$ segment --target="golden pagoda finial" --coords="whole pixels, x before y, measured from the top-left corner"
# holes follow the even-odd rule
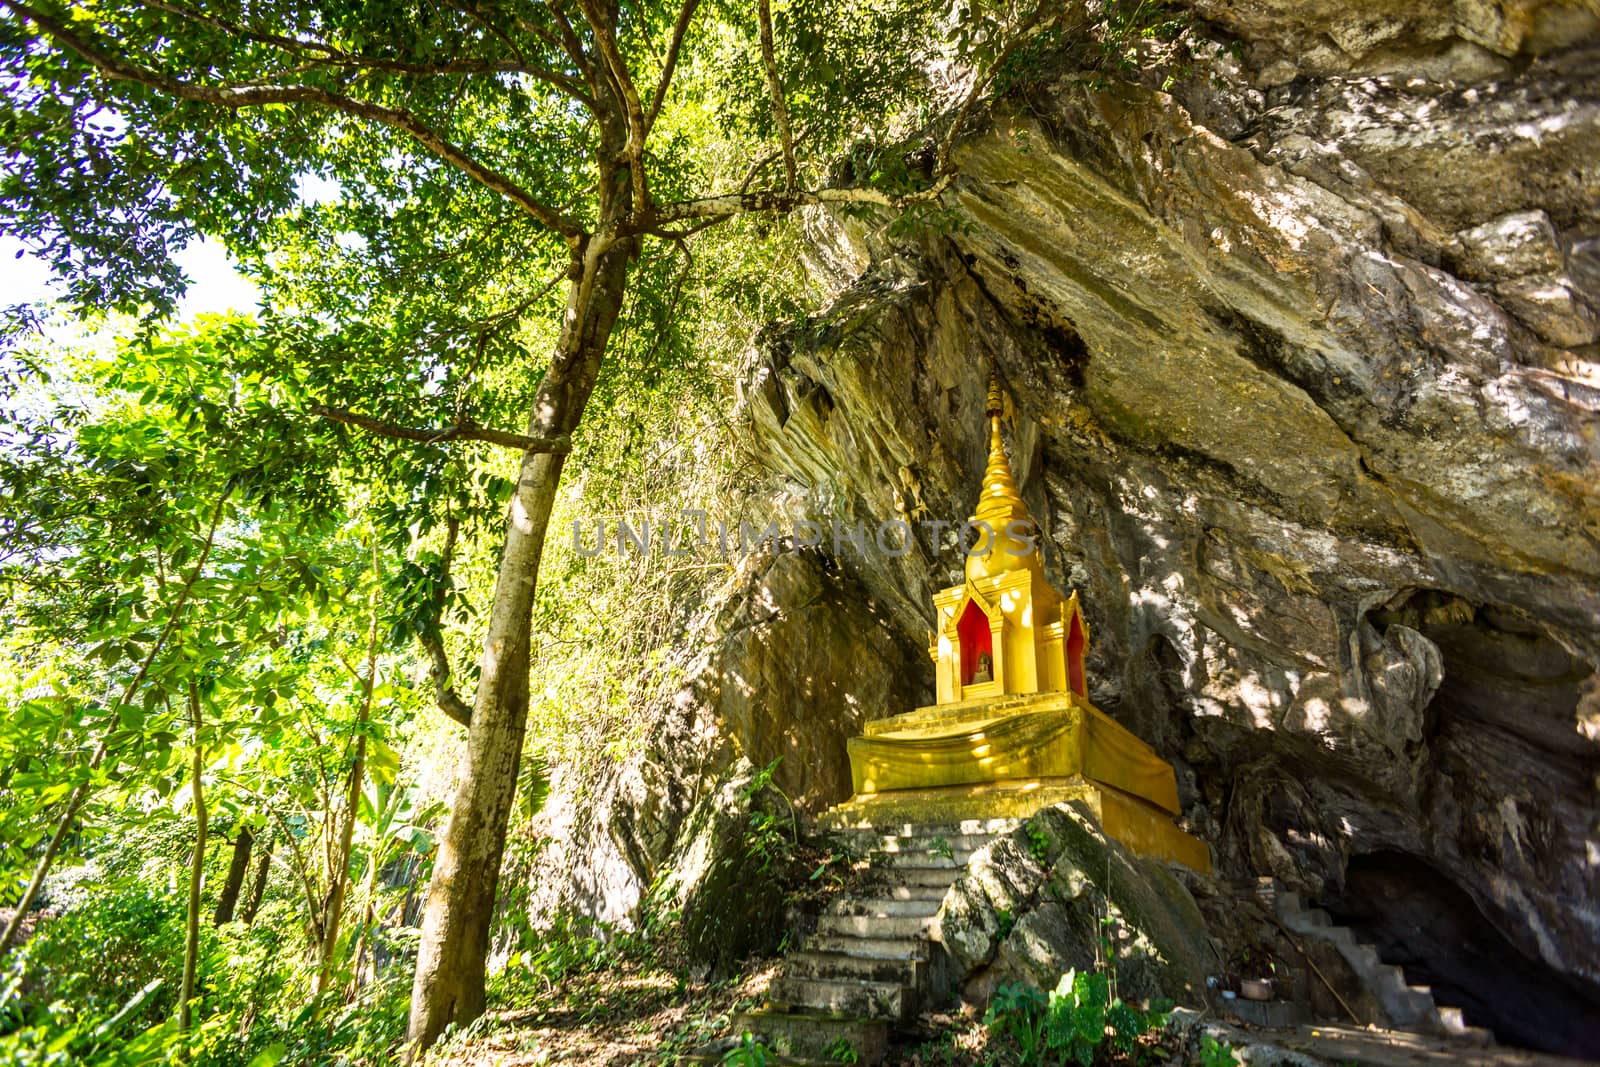
[[[1010,468],[1002,440],[1001,421],[1003,406],[998,377],[992,373],[987,396],[986,413],[990,422],[990,448],[975,518],[988,523],[992,528],[1001,529],[1012,520],[1029,518]]]
[[[1003,400],[997,375],[991,375],[985,411],[990,423],[989,453],[973,521],[985,524],[992,533],[983,537],[978,543],[988,540],[990,551],[968,557],[966,568],[969,578],[1012,570],[1026,565],[1019,554],[998,549],[1016,547],[1012,524],[1020,521],[1032,529],[1035,525],[1021,497],[1004,448],[1001,426]]]

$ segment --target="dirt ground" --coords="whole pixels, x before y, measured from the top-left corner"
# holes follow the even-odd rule
[[[527,1002],[516,1007],[492,1010],[466,1033],[445,1043],[429,1061],[431,1067],[519,1067],[563,1063],[613,1067],[675,1064],[680,1053],[694,1050],[726,1033],[733,1012],[756,1006],[776,971],[778,960],[752,960],[739,975],[724,981],[693,981],[656,962],[621,960],[590,972],[566,976],[557,986],[523,991]]]
[[[759,1006],[780,962],[775,959],[748,960],[738,976],[722,981],[688,981],[666,961],[619,960],[589,972],[566,976],[559,984],[520,989],[521,1005],[492,1011],[465,1033],[442,1044],[428,1060],[429,1067],[537,1067],[548,1064],[579,1064],[606,1067],[669,1067],[684,1053],[700,1049],[729,1034],[732,1013]],[[917,1035],[894,1048],[888,1063],[894,1067],[949,1067],[986,1063],[987,1034],[974,1018],[957,1014],[924,1015]]]

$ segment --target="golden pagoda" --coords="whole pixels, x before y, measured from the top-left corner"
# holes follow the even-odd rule
[[[1176,861],[1202,872],[1211,870],[1208,846],[1176,827],[1171,818],[1180,813],[1174,771],[1148,745],[1089,703],[1084,663],[1090,636],[1075,592],[1065,597],[1044,577],[1039,532],[1020,495],[1004,449],[1001,432],[1002,400],[997,380],[991,379],[986,409],[990,435],[989,454],[977,507],[968,525],[980,538],[967,555],[964,582],[934,594],[937,626],[928,648],[936,671],[936,704],[866,724],[864,735],[847,742],[855,796],[821,816],[823,826],[837,828],[911,822],[927,823],[1028,816],[1049,804],[1085,799],[1099,814],[1103,829],[1136,853]]]

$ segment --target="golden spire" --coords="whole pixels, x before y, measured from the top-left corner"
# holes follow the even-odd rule
[[[971,522],[985,524],[990,532],[974,534],[971,544],[980,554],[967,556],[965,569],[967,578],[972,580],[1038,565],[1036,549],[1019,540],[1018,535],[1029,536],[1037,529],[1020,495],[1005,452],[1001,431],[1002,397],[997,376],[991,375],[985,411],[990,423],[990,448],[977,506]],[[1016,522],[1024,526],[1014,528]]]
[[[985,412],[990,422],[990,450],[974,519],[988,523],[991,528],[1001,532],[1012,521],[1019,519],[1032,521],[1021,498],[1004,449],[1001,428],[1003,408],[998,376],[991,374]]]

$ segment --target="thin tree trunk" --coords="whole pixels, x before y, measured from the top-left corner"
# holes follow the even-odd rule
[[[193,729],[192,786],[196,829],[195,844],[189,879],[185,949],[182,981],[179,999],[179,1025],[181,1030],[189,1030],[192,1022],[191,1001],[194,990],[197,967],[202,887],[207,830],[207,813],[203,793],[202,779],[204,760],[201,739],[201,707],[196,684],[191,680],[188,684],[189,704]]]
[[[363,976],[366,972],[363,963],[364,954],[371,948],[376,925],[375,899],[379,852],[375,846],[368,859],[364,890],[365,899],[361,930],[354,952],[355,970],[352,992],[358,992],[362,984]],[[370,976],[375,980],[376,976],[375,954]]]
[[[252,923],[261,905],[269,878],[270,866],[276,842],[269,829],[259,852],[255,871],[250,889],[240,916],[244,923]]]
[[[333,855],[329,892],[325,909],[318,971],[313,992],[314,996],[320,996],[328,987],[335,955],[348,883],[353,834],[364,777],[367,736],[375,687],[379,638],[378,602],[377,545],[373,540],[374,584],[368,600],[370,620],[367,663],[357,727],[355,758],[350,772],[338,842]]]
[[[214,926],[220,926],[232,920],[248,869],[254,841],[254,832],[246,825],[240,823],[232,849],[229,867],[214,915]]]
[[[505,536],[462,770],[428,892],[409,1023],[410,1056],[428,1047],[452,1021],[461,1026],[482,1014],[485,1004],[485,965],[508,820],[515,795],[528,709],[531,612],[545,535],[565,456],[525,452],[506,521]],[[630,240],[598,253],[593,240],[576,252],[562,332],[550,367],[540,385],[530,420],[529,437],[571,433],[579,423],[623,302],[628,262],[638,245]]]

